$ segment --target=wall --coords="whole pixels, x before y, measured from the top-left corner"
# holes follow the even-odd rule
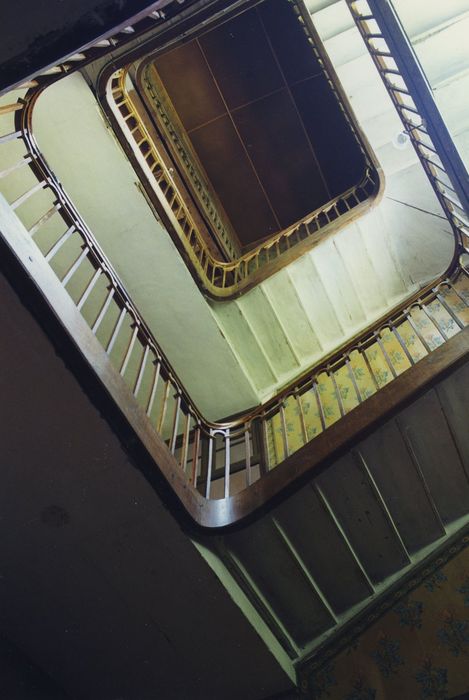
[[[315,700],[415,700],[419,699],[458,700],[469,697],[469,535],[466,535],[441,558],[432,566],[423,571],[421,577],[410,582],[406,590],[395,593],[392,607],[358,636],[350,638],[346,646],[334,657],[326,661],[303,682],[303,693]],[[454,557],[444,564],[447,555]]]

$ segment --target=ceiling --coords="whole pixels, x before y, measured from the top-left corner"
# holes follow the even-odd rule
[[[166,106],[181,124],[220,201],[242,245],[248,246],[293,224],[360,181],[365,171],[364,158],[290,2],[286,0],[267,0],[262,3],[156,57],[153,65],[169,99]]]

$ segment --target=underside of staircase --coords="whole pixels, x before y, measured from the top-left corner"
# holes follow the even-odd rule
[[[196,538],[209,563],[213,557],[219,562],[218,575],[227,587],[239,585],[277,638],[300,673],[305,672],[310,658],[324,652],[346,629],[350,638],[360,616],[398,588],[437,552],[469,523],[469,441],[467,435],[467,397],[469,389],[469,367],[466,363],[361,440],[322,470],[319,474],[279,505],[273,505],[263,517],[237,531],[216,537]],[[467,344],[467,330],[457,340]],[[314,452],[314,441],[309,448]]]

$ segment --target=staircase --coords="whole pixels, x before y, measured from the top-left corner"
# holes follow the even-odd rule
[[[263,399],[330,353],[346,339],[352,337],[442,271],[451,254],[450,237],[438,230],[441,226],[428,225],[424,215],[406,217],[401,205],[385,201],[363,219],[328,238],[304,256],[235,301],[222,304],[211,302],[212,308],[224,334],[228,339],[240,363],[246,370]],[[417,250],[424,237],[432,242],[432,255],[418,258]],[[440,253],[432,258],[437,249]]]
[[[411,572],[431,554],[469,521],[469,440],[467,432],[467,397],[469,389],[469,367],[467,363],[385,423],[290,497],[251,524],[217,538],[198,539],[202,551],[208,550],[224,565],[217,573],[228,588],[240,586],[299,669],[309,656],[352,621],[364,608],[376,603],[396,583]]]
[[[235,302],[206,304],[184,268],[160,226],[156,226],[145,201],[136,197],[126,162],[120,154],[107,184],[101,181],[89,142],[109,155],[115,146],[100,121],[90,92],[80,76],[70,76],[46,92],[35,111],[36,134],[69,192],[80,185],[83,198],[75,197],[105,247],[114,245],[114,264],[162,344],[175,345],[182,377],[192,390],[208,376],[201,365],[185,368],[197,340],[200,357],[205,353],[213,384],[226,380],[225,358],[230,358],[230,390],[214,401],[213,385],[205,396],[219,416],[233,398],[270,395],[276,387],[352,336],[412,291],[410,307],[344,349],[339,361],[317,368],[314,377],[306,377],[262,416],[264,453],[248,417],[233,441],[229,426],[206,431],[200,455],[201,428],[190,402],[167,367],[133,305],[121,291],[104,258],[94,268],[90,261],[93,246],[71,205],[66,216],[76,216],[68,230],[55,214],[65,200],[51,195],[50,180],[37,179],[28,167],[32,157],[14,130],[1,129],[1,184],[8,206],[0,198],[2,222],[6,235],[10,224],[24,263],[64,306],[68,328],[83,338],[82,350],[144,444],[157,444],[155,452],[148,451],[161,468],[170,463],[174,489],[204,488],[203,468],[208,492],[222,514],[250,481],[298,452],[298,461],[314,454],[315,444],[308,441],[344,416],[380,388],[389,395],[395,385],[385,386],[418,360],[430,367],[457,341],[467,348],[469,289],[467,272],[461,268],[458,277],[440,282],[421,299],[417,290],[447,266],[454,245],[446,223],[424,183],[412,153],[380,146],[389,178],[385,197],[374,213],[319,245],[307,255]],[[272,636],[299,668],[333,636],[449,540],[469,520],[469,443],[466,430],[469,371],[465,364],[421,396],[331,464],[278,505],[270,504],[263,516],[223,535],[198,537],[197,545],[229,590],[241,590]],[[70,110],[76,123],[101,134],[87,143],[77,129],[70,134]],[[255,484],[266,502],[269,478],[282,472],[280,467]],[[184,294],[173,300],[175,270],[184,278]],[[151,286],[160,273],[169,287],[165,298]],[[131,265],[143,261],[146,276],[128,277]],[[221,329],[220,355],[208,348]],[[109,207],[102,195],[104,184],[117,202]],[[127,169],[116,194],[114,187],[118,169]],[[59,156],[74,149],[75,159],[67,165]],[[148,225],[144,247],[140,227],[141,215]],[[73,94],[86,94],[85,102],[73,103]],[[0,117],[6,123],[12,111],[9,107]],[[230,470],[242,480],[229,482]],[[72,86],[69,100],[60,92]],[[197,490],[189,493],[198,508]],[[181,327],[173,331],[176,312]],[[159,242],[152,248],[151,235]]]
[[[321,243],[309,253],[234,302],[205,302],[189,275],[185,273],[172,243],[151,216],[145,201],[134,188],[135,175],[116,151],[112,134],[104,128],[93,97],[80,76],[73,75],[49,88],[40,98],[34,112],[33,125],[36,137],[49,163],[75,201],[164,348],[171,355],[174,366],[203,411],[215,419],[238,412],[271,396],[282,386],[428,281],[442,272],[452,256],[452,240],[432,192],[413,153],[406,151],[403,170],[388,177],[385,197],[372,213]],[[202,379],[208,366],[220,391],[215,404]],[[413,198],[410,192],[416,192],[417,209],[399,203]],[[175,291],[171,281],[177,273],[181,288]],[[188,332],[191,338],[190,359],[187,353]],[[113,162],[111,184],[107,163]],[[64,149],[70,158],[63,160]],[[409,174],[408,163],[414,163]]]

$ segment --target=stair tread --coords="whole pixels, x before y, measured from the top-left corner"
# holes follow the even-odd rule
[[[271,519],[265,518],[249,528],[229,536],[226,539],[229,550],[233,552],[266,597],[274,611],[299,646],[308,642],[312,634],[317,635],[328,629],[334,624],[334,620],[279,534]],[[272,562],[275,562],[275,575],[272,575]]]
[[[276,512],[276,518],[286,532],[302,558],[303,562],[336,613],[340,614],[350,607],[365,599],[371,592],[363,573],[343,539],[336,525],[315,492],[313,486],[294,495],[291,500],[281,506]]]
[[[353,281],[358,297],[367,317],[376,317],[386,308],[387,304],[375,269],[366,249],[362,231],[357,225],[353,224],[344,231],[338,233],[335,237],[335,244]]]
[[[425,489],[395,421],[392,419],[358,446],[358,450],[362,454],[373,477],[385,499],[386,504],[409,552],[416,552],[445,534],[433,510]]]
[[[325,495],[336,517],[341,524],[361,563],[371,580],[377,584],[409,563],[408,557],[394,531],[387,516],[378,502],[372,487],[362,469],[350,454],[335,462],[323,475],[316,480]]]
[[[469,502],[469,486],[466,475],[436,393],[430,391],[401,413],[398,419],[399,426],[411,446],[435,503],[442,521],[446,524],[467,513]]]
[[[277,376],[291,373],[292,368],[300,366],[291,348],[289,340],[286,335],[273,308],[260,287],[256,287],[241,298],[236,303],[241,310],[256,337],[262,339],[262,348]]]
[[[366,317],[351,277],[336,247],[333,239],[329,238],[317,246],[310,254],[320,279],[328,297],[330,299],[340,323],[346,332],[366,322]]]
[[[305,363],[322,350],[314,330],[306,314],[296,290],[287,270],[285,270],[267,280],[262,285],[266,293],[271,300],[286,332],[291,340],[293,347],[300,358]]]

